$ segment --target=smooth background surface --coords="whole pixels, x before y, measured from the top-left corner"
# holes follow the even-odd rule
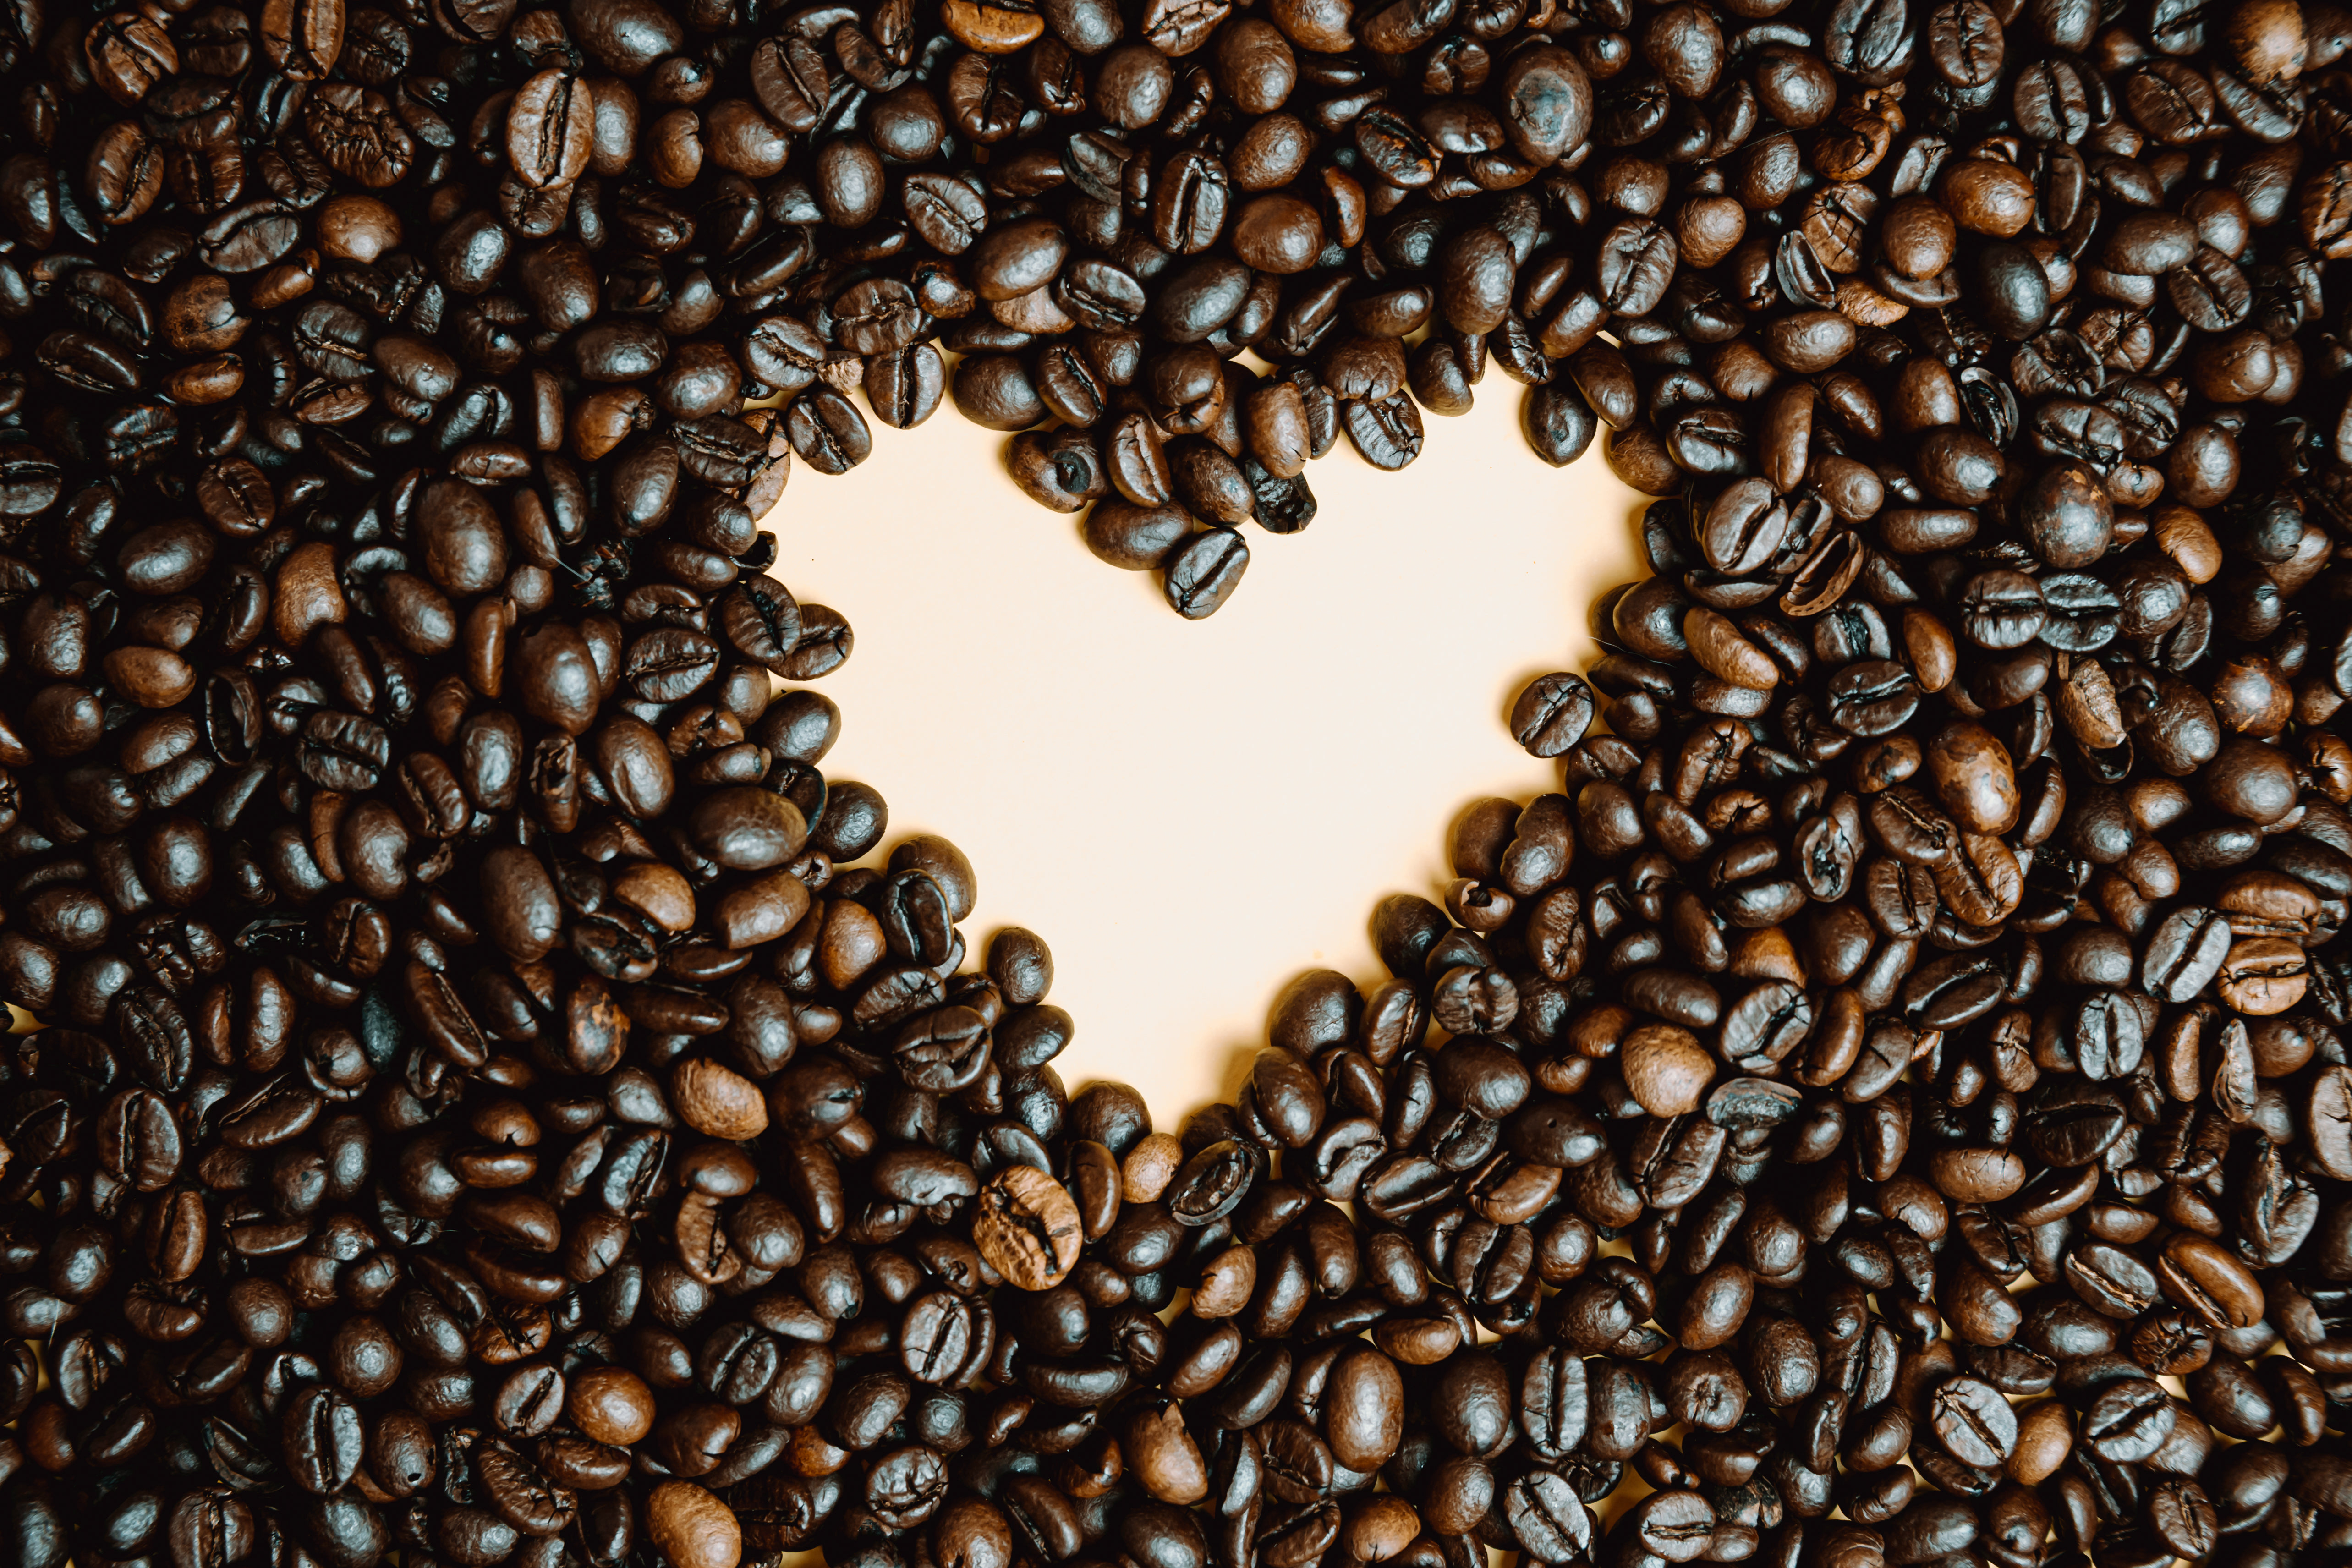
[[[1558,769],[1519,749],[1504,722],[1512,699],[1533,674],[1590,665],[1589,607],[1640,568],[1634,529],[1641,501],[1592,451],[1567,470],[1552,468],[1528,450],[1517,428],[1523,389],[1490,372],[1469,416],[1429,417],[1423,456],[1396,474],[1371,469],[1346,440],[1307,470],[1321,510],[1307,531],[1281,537],[1247,526],[1253,563],[1227,605],[1206,622],[1185,622],[1165,605],[1155,574],[1119,572],[1087,552],[1075,519],[1037,507],[1003,473],[1003,437],[943,409],[913,432],[876,427],[873,458],[844,477],[797,468],[767,527],[780,538],[775,574],[799,596],[838,608],[855,629],[853,657],[817,685],[845,714],[827,777],[869,783],[890,802],[888,847],[915,831],[946,835],[975,863],[980,902],[964,929],[976,954],[1003,924],[1027,925],[1051,944],[1057,970],[1051,999],[1076,1016],[1075,1044],[1055,1065],[1068,1086],[1115,1077],[1141,1089],[1160,1127],[1238,1088],[1278,987],[1305,968],[1328,965],[1368,984],[1382,975],[1367,934],[1372,905],[1391,890],[1443,898],[1444,830],[1461,806],[1484,795],[1526,797],[1559,786]]]

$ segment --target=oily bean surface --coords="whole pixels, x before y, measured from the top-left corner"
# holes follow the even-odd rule
[[[2352,1543],[2341,1383],[2352,1365],[2352,993],[2336,943],[2352,890],[2342,289],[2352,232],[2340,12],[2274,0],[2230,6],[1320,5],[518,5],[15,7],[0,24],[11,124],[0,198],[0,996],[43,1023],[0,1048],[0,1538],[12,1563],[722,1568],[808,1548],[859,1568],[1477,1563],[2110,1563],[2317,1562]],[[1638,491],[1649,579],[1607,602],[1596,660],[1526,684],[1507,723],[1559,788],[1465,809],[1444,845],[1450,879],[1374,911],[1377,982],[1310,970],[1283,991],[1235,1095],[1163,1131],[1123,1084],[1065,1085],[1050,951],[1025,931],[967,941],[977,873],[944,839],[892,837],[883,795],[823,768],[843,718],[814,685],[855,652],[847,621],[777,580],[766,519],[798,467],[842,474],[940,405],[1004,433],[1015,481],[1194,619],[1238,592],[1254,541],[1315,519],[1307,466],[1339,443],[1391,470],[1507,382],[1547,463],[1591,447]]]

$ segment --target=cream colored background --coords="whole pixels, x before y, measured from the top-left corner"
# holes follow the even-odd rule
[[[1253,559],[1239,589],[1213,618],[1187,623],[1166,607],[1154,574],[1121,573],[1088,553],[1071,518],[1038,508],[1004,476],[1002,437],[943,410],[914,431],[876,428],[873,458],[837,479],[799,468],[767,526],[780,536],[775,574],[801,596],[841,610],[856,634],[850,660],[817,685],[845,714],[827,776],[869,783],[890,801],[888,846],[914,831],[945,834],[974,861],[980,902],[965,930],[976,951],[1004,923],[1034,929],[1055,954],[1054,1001],[1076,1016],[1075,1045],[1055,1064],[1067,1084],[1116,1077],[1141,1089],[1161,1128],[1238,1085],[1278,986],[1312,965],[1379,979],[1366,924],[1376,900],[1395,889],[1443,898],[1444,828],[1469,799],[1558,788],[1558,769],[1519,749],[1504,723],[1510,700],[1532,674],[1590,664],[1589,606],[1637,573],[1639,501],[1592,451],[1568,470],[1553,469],[1528,450],[1517,428],[1523,389],[1490,372],[1469,416],[1429,418],[1423,455],[1393,475],[1371,469],[1346,441],[1307,471],[1321,512],[1304,533],[1280,537],[1246,528]]]

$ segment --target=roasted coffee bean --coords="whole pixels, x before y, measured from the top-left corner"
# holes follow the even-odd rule
[[[999,1273],[1024,1289],[1043,1289],[1059,1282],[1077,1260],[1083,1222],[1067,1193],[1043,1172],[1016,1164],[999,1173],[983,1192],[972,1235],[981,1255]]]

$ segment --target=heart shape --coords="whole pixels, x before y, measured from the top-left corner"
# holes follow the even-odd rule
[[[1514,744],[1502,715],[1527,678],[1595,657],[1584,623],[1603,592],[1639,574],[1638,498],[1594,456],[1559,471],[1532,457],[1517,429],[1518,389],[1503,381],[1469,415],[1439,422],[1420,460],[1395,474],[1372,469],[1344,446],[1314,468],[1323,514],[1299,536],[1253,535],[1250,574],[1216,616],[1194,623],[1168,615],[1150,574],[1118,578],[1076,544],[1075,521],[1041,510],[1003,477],[999,437],[950,416],[878,435],[876,458],[837,479],[802,475],[766,522],[778,537],[777,577],[846,615],[859,631],[856,655],[819,686],[845,714],[826,774],[871,783],[889,799],[892,833],[943,833],[970,854],[981,880],[970,941],[1009,921],[1046,935],[1058,961],[1055,996],[1081,1026],[1057,1069],[1073,1085],[1101,1076],[1134,1083],[1164,1118],[1234,1089],[1224,1047],[1256,1046],[1267,999],[1304,963],[1378,975],[1364,921],[1377,899],[1400,888],[1443,892],[1442,823],[1477,795],[1528,797],[1559,787],[1559,771]],[[940,507],[939,475],[957,475],[952,510]]]

